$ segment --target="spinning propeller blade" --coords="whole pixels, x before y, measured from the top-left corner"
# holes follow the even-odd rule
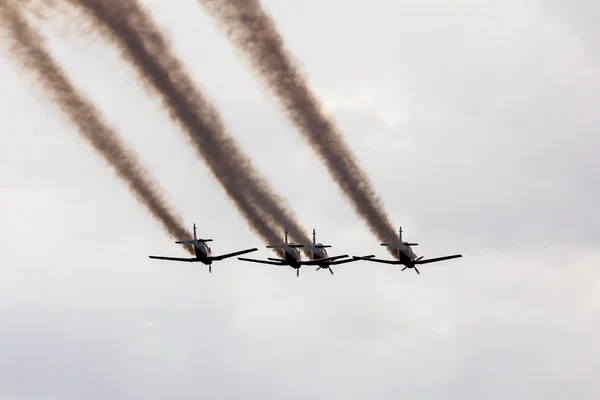
[[[331,267],[330,266],[326,267],[322,267],[320,266],[314,271],[317,271],[321,269],[328,269],[331,274],[334,275],[334,273]]]

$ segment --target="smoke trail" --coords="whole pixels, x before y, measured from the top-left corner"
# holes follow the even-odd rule
[[[322,107],[295,65],[279,33],[271,16],[262,7],[259,0],[198,0],[208,13],[225,31],[228,38],[247,55],[255,72],[261,78],[282,104],[287,116],[299,129],[310,145],[319,155],[326,165],[330,173],[344,194],[350,201],[356,212],[365,220],[371,231],[381,241],[387,242],[396,238],[397,234],[385,211],[382,203],[365,173],[358,164],[355,157],[333,122],[323,111]]]
[[[99,111],[79,93],[60,66],[50,55],[45,47],[45,39],[28,22],[17,6],[8,0],[0,0],[0,18],[9,35],[13,50],[11,54],[18,60],[19,64],[39,82],[44,90],[79,132],[114,169],[117,175],[125,181],[131,191],[173,238],[180,239],[191,237],[178,216],[173,212],[163,197],[158,185],[141,165],[133,151],[126,148],[117,134],[104,121]],[[193,251],[186,245],[185,249],[193,255]]]
[[[228,135],[217,110],[202,94],[190,78],[181,62],[177,59],[170,45],[160,32],[148,13],[135,1],[67,0],[77,5],[91,17],[104,33],[121,51],[122,55],[134,68],[147,86],[159,95],[169,112],[171,119],[183,128],[200,156],[204,160],[251,227],[266,241],[271,243],[281,241],[281,228],[286,227],[290,232],[291,238],[302,243],[311,242],[283,201],[273,191],[266,180],[260,176],[248,157],[244,155],[232,137]],[[310,249],[306,249],[305,254],[310,255]]]

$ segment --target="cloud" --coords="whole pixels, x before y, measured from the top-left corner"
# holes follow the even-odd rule
[[[553,20],[557,23],[562,25],[578,40],[589,50],[591,55],[597,59],[600,42],[598,42],[597,27],[595,22],[600,16],[600,8],[597,2],[586,0],[577,0],[569,2],[564,2],[553,0],[547,1],[539,2],[539,6],[546,17]]]
[[[0,268],[3,277],[0,286],[0,395],[14,399],[143,398],[308,398],[474,398],[541,397],[550,399],[599,397],[600,387],[595,378],[600,358],[595,346],[600,328],[599,232],[594,217],[598,198],[596,142],[597,62],[567,27],[532,2],[510,1],[495,4],[429,1],[401,3],[308,0],[294,4],[266,1],[324,104],[336,119],[406,238],[419,242],[416,252],[426,257],[462,252],[465,258],[423,266],[421,275],[378,264],[352,263],[335,267],[335,275],[303,267],[298,280],[292,268],[262,267],[229,260],[215,266],[211,275],[203,265],[182,265],[146,259],[149,254],[179,255],[181,250],[160,232],[99,160],[55,114],[52,108],[8,65],[0,66],[1,125],[10,127],[0,137]],[[342,200],[322,167],[216,31],[192,1],[174,5],[152,1],[194,75],[221,108],[230,130],[248,149],[260,168],[287,199],[308,231],[315,227],[319,241],[333,245],[330,254],[386,254]],[[260,257],[268,254],[244,224],[164,114],[131,77],[128,70],[105,45],[54,41],[56,53],[151,167],[190,223],[197,222],[201,236],[213,238],[213,250],[220,253],[256,245]]]
[[[540,243],[559,239],[571,243],[597,243],[600,233],[589,217],[598,198],[599,187],[589,174],[599,166],[594,152],[597,142],[594,132],[597,116],[591,107],[597,102],[598,74],[575,40],[558,25],[543,18],[527,3],[514,4],[509,2],[493,11],[483,4],[464,10],[462,5],[447,2],[447,18],[419,7],[410,10],[391,7],[383,21],[394,20],[401,31],[411,31],[412,35],[397,35],[387,40],[386,58],[394,57],[395,63],[387,62],[385,72],[366,78],[387,84],[387,92],[382,92],[375,83],[370,91],[359,85],[327,84],[334,91],[333,111],[367,164],[375,162],[371,171],[392,210],[411,210],[412,218],[426,231],[438,230],[442,235],[458,235],[457,226],[470,231],[462,241],[477,240],[479,245],[496,244],[511,247],[530,240]],[[390,114],[381,104],[395,104],[398,111],[399,123],[376,127],[357,124],[357,120],[386,119],[372,115]],[[373,146],[357,144],[359,138],[376,144],[384,137],[391,142],[387,149],[396,154],[387,156]],[[373,50],[357,46],[352,49],[352,55]],[[365,35],[375,41],[379,34],[370,32]],[[373,21],[367,12],[362,23]],[[368,99],[369,111],[359,100]],[[373,63],[380,63],[381,55]]]

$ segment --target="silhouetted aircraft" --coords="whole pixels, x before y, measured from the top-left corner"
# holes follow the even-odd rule
[[[188,244],[193,246],[196,257],[186,258],[182,258],[158,256],[149,256],[149,258],[154,259],[188,262],[201,262],[209,267],[209,273],[212,273],[212,263],[215,261],[219,261],[228,258],[256,251],[259,249],[257,248],[253,248],[225,254],[213,257],[211,248],[205,243],[213,240],[211,239],[197,239],[196,226],[194,222],[193,231],[194,238],[191,240],[186,240],[176,241],[177,244]]]
[[[399,233],[399,239],[397,243],[381,243],[381,245],[392,248],[397,250],[398,254],[398,260],[390,260],[378,259],[373,255],[359,257],[357,256],[353,256],[354,259],[396,265],[404,265],[403,271],[408,268],[413,268],[419,275],[420,273],[416,266],[418,265],[458,258],[463,256],[459,254],[428,259],[423,259],[423,256],[419,257],[412,250],[411,246],[417,246],[418,243],[403,242],[402,237],[402,229],[400,226]]]
[[[340,259],[338,258],[349,257],[346,255],[342,256],[328,257],[325,252],[318,251],[318,259],[314,260],[306,261],[301,260],[301,254],[298,249],[308,246],[303,244],[288,243],[288,231],[285,229],[284,243],[280,245],[268,245],[267,248],[281,249],[283,251],[282,258],[268,258],[268,260],[263,260],[238,257],[239,260],[250,262],[279,266],[289,266],[296,269],[297,278],[299,275],[299,270],[301,266],[318,265],[326,265],[325,263]],[[313,248],[313,256],[315,253],[315,249],[322,250],[322,247],[330,247],[321,245],[321,247]]]
[[[355,258],[342,259],[348,257],[348,255],[344,255],[329,257],[327,252],[324,248],[330,248],[332,245],[324,245],[321,243],[316,243],[316,232],[313,228],[313,242],[312,246],[313,260],[318,261],[316,272],[321,269],[327,269],[333,276],[334,274],[331,268],[332,265],[337,265],[346,263],[350,262],[359,261]]]

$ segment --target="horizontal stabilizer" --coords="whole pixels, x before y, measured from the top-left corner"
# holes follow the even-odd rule
[[[184,240],[174,242],[177,244],[194,244],[202,242],[211,242],[214,240],[210,239],[194,239],[190,240]]]
[[[211,256],[210,259],[211,260],[217,261],[236,256],[256,251],[259,249],[257,248],[251,248],[253,249],[248,249],[234,252],[221,255],[217,256]]]
[[[318,248],[330,248],[333,246],[329,245],[313,245],[313,247]]]
[[[268,260],[275,261],[283,263],[285,262],[285,260],[276,258],[270,258],[269,256]]]
[[[458,258],[462,257],[461,253],[456,255],[446,256],[428,259],[420,260],[413,262],[416,264],[425,264],[435,262]]]
[[[201,261],[197,258],[182,258],[172,257],[154,256],[150,256],[148,257],[152,259],[167,260],[173,261],[192,262],[196,262]]]
[[[280,262],[271,261],[254,259],[239,257],[238,256],[238,260],[240,260],[250,262],[265,264],[281,266],[281,265],[285,265]]]

